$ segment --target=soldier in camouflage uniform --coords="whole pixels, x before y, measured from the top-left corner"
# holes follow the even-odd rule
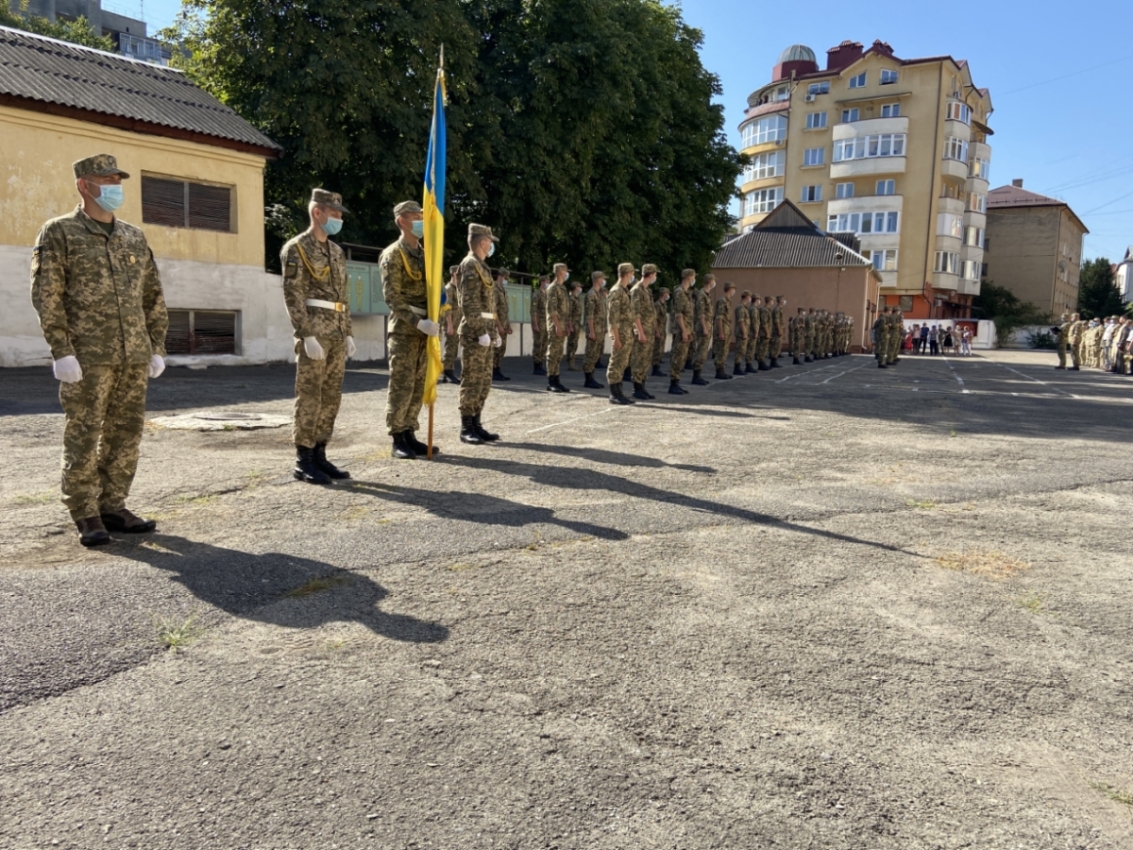
[[[670,394],[682,395],[688,392],[680,386],[680,376],[687,359],[690,345],[695,335],[694,323],[695,307],[690,290],[695,281],[696,273],[694,269],[684,269],[681,274],[680,284],[674,291],[671,318],[672,347],[670,353]]]
[[[905,333],[903,315],[899,307],[893,307],[891,311],[891,320],[892,326],[890,332],[888,365],[894,365],[899,362],[900,347],[903,343]]]
[[[804,337],[804,363],[813,361],[814,357],[816,334],[816,312],[814,307],[807,311],[805,316]]]
[[[783,296],[779,296],[772,303],[772,334],[769,354],[771,361],[770,368],[779,368],[778,359],[782,352],[784,345],[787,341],[786,300]]]
[[[791,353],[793,360],[793,365],[800,365],[805,354],[806,318],[807,313],[806,308],[800,307],[797,311],[797,315],[791,320],[789,332],[791,340]]]
[[[308,207],[310,226],[306,231],[287,242],[281,250],[284,298],[294,331],[297,366],[293,437],[297,454],[294,477],[310,483],[327,484],[332,479],[348,478],[349,474],[330,463],[325,453],[340,405],[346,360],[355,353],[349,305],[345,255],[342,248],[327,238],[340,231],[345,210],[341,195],[322,189],[314,189]]]
[[[704,277],[702,290],[696,295],[694,323],[696,333],[695,344],[692,358],[693,374],[692,385],[708,385],[710,382],[702,378],[701,371],[712,343],[713,333],[712,329],[714,310],[711,294],[715,287],[715,276],[710,274]]]
[[[887,368],[886,364],[889,340],[890,322],[889,318],[890,308],[885,306],[875,321],[872,328],[872,339],[875,354],[879,368]]]
[[[774,298],[769,296],[759,307],[759,334],[757,338],[757,347],[756,356],[759,371],[768,371],[771,367],[769,359],[771,346],[773,316],[771,307],[774,303]]]
[[[655,313],[656,317],[652,361],[652,369],[650,375],[654,377],[665,377],[660,367],[664,353],[668,315],[668,308],[667,303],[670,299],[669,288],[661,287],[658,293],[655,305]]]
[[[571,287],[566,359],[568,371],[578,371],[574,361],[577,351],[582,325],[582,312],[581,283],[575,282]]]
[[[566,287],[570,272],[565,263],[556,263],[553,268],[554,278],[547,290],[545,319],[548,341],[546,357],[546,366],[548,374],[548,391],[562,393],[571,392],[561,383],[560,374],[561,365],[564,355],[564,348],[569,332],[570,312],[571,308],[570,295]]]
[[[763,298],[758,294],[753,294],[751,305],[751,324],[750,361],[752,365],[752,371],[759,371],[764,367],[760,358],[761,346],[761,341],[764,335],[763,318]]]
[[[648,392],[645,386],[651,363],[654,345],[654,330],[656,319],[656,312],[650,287],[656,279],[658,271],[656,265],[647,263],[642,266],[642,278],[632,287],[630,294],[634,325],[634,348],[631,357],[631,372],[634,389],[633,398],[640,400],[651,400],[655,397]]]
[[[503,344],[499,336],[495,308],[497,302],[494,283],[486,259],[495,252],[495,244],[498,240],[487,225],[472,223],[468,229],[469,254],[460,262],[459,275],[458,302],[463,315],[458,329],[464,351],[464,362],[459,397],[459,406],[462,422],[460,437],[462,442],[475,445],[498,440],[500,436],[484,429],[481,422],[482,413],[492,384],[492,346]]]
[[[1068,340],[1072,363],[1069,371],[1076,371],[1080,370],[1082,337],[1085,325],[1078,313],[1073,313],[1069,324],[1067,336]]]
[[[546,309],[546,291],[550,278],[546,275],[540,275],[538,285],[532,296],[530,308],[533,338],[533,348],[532,352],[534,365],[533,375],[547,375],[544,365],[547,345],[546,321],[545,317]]]
[[[587,294],[585,312],[586,344],[584,362],[585,388],[604,388],[605,386],[595,380],[593,375],[602,354],[606,337],[606,302],[603,290],[606,280],[606,274],[601,271],[596,271],[591,274],[592,288]]]
[[[454,371],[459,347],[459,335],[457,331],[462,315],[459,308],[457,294],[458,271],[459,267],[454,265],[449,268],[450,279],[445,288],[445,302],[448,309],[445,314],[445,325],[446,331],[443,355],[443,368],[442,383],[448,383],[459,384],[459,380],[456,376]]]
[[[418,234],[423,233],[422,208],[414,201],[403,201],[393,208],[395,223],[402,235],[382,252],[379,262],[383,283],[383,297],[390,311],[388,339],[389,382],[386,401],[386,426],[392,441],[392,457],[411,460],[427,453],[427,446],[415,437],[426,382],[428,338],[439,334],[439,324],[428,318],[424,251]]]
[[[716,370],[715,379],[720,380],[730,380],[733,376],[728,374],[725,367],[732,339],[733,321],[733,311],[731,298],[736,289],[733,283],[725,282],[721,297],[717,299],[713,315],[714,347],[714,359]]]
[[[735,346],[733,374],[737,376],[746,374],[745,364],[747,359],[747,351],[750,343],[751,325],[751,316],[750,307],[751,293],[745,290],[741,292],[739,305],[734,310],[734,330]]]
[[[102,153],[72,164],[81,203],[73,212],[46,222],[37,236],[31,261],[31,297],[52,356],[54,376],[60,381],[60,399],[65,415],[62,467],[62,500],[78,530],[81,544],[88,547],[110,543],[109,531],[141,534],[154,530],[157,522],[136,517],[125,505],[136,470],[144,421],[147,378],[157,378],[163,371],[168,318],[157,268],[143,231],[113,216],[123,199],[121,181],[130,176],[118,168],[114,156]]]
[[[607,298],[607,323],[612,342],[612,349],[607,368],[607,380],[610,391],[610,402],[623,405],[636,403],[631,399],[626,397],[622,388],[623,377],[631,359],[634,347],[635,318],[628,288],[633,281],[635,271],[631,263],[623,263],[618,266],[618,280]]]
[[[494,286],[497,328],[497,332],[500,343],[493,349],[493,381],[510,381],[510,377],[505,375],[502,371],[502,364],[507,348],[507,338],[512,332],[509,314],[509,304],[506,286],[510,276],[509,269],[501,268],[496,273]]]

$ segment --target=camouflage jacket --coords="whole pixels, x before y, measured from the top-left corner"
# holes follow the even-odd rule
[[[297,339],[302,339],[309,336],[339,338],[352,335],[351,317],[349,312],[345,254],[340,246],[329,240],[321,244],[309,229],[285,243],[280,254],[284,277],[283,287],[285,301]],[[324,308],[305,306],[306,299],[315,299],[348,305],[342,312]]]
[[[696,333],[694,325],[695,308],[691,294],[685,290],[682,285],[673,289],[671,316],[671,331],[676,341],[681,341],[681,328],[676,316],[683,316],[686,329],[691,339],[695,337]]]
[[[770,339],[772,336],[772,328],[773,314],[770,308],[763,306],[758,309],[760,320],[759,334],[758,339]]]
[[[736,307],[734,312],[735,320],[735,335],[737,339],[749,339],[751,336],[751,311],[749,306],[742,303]]]
[[[668,314],[668,310],[667,303],[658,298],[655,307],[655,336],[662,339],[665,337]]]
[[[616,284],[607,297],[607,325],[610,330],[617,328],[623,345],[630,341],[634,329],[633,324],[634,318],[629,291],[620,284]]]
[[[510,312],[510,307],[506,285],[500,282],[495,282],[494,285],[496,301],[495,299],[497,322],[506,328],[510,322],[509,316]]]
[[[168,317],[157,268],[142,230],[117,219],[109,236],[80,207],[70,214],[46,222],[37,236],[31,263],[31,298],[54,360],[74,355],[83,366],[148,362],[153,354],[164,355]]]
[[[709,293],[702,289],[696,296],[694,321],[695,327],[692,332],[698,337],[713,336],[712,321],[713,311]]]
[[[570,303],[570,295],[566,289],[565,285],[556,281],[552,281],[546,291],[546,329],[548,334],[555,334],[555,323],[558,323],[559,333],[567,335],[571,308]]]
[[[582,317],[582,299],[581,294],[577,295],[569,294],[570,305],[569,316],[570,327],[576,332],[580,329]]]
[[[471,252],[461,261],[458,273],[459,286],[458,295],[458,304],[463,315],[458,330],[463,337],[474,340],[485,334],[493,337],[497,336],[495,287],[490,269]]]
[[[771,336],[782,338],[785,334],[786,329],[785,326],[783,309],[777,305],[771,309],[772,323]]]
[[[721,296],[716,302],[713,320],[713,337],[718,339],[722,326],[726,338],[730,338],[731,327],[732,309],[730,302],[726,296]]]
[[[545,330],[546,296],[545,290],[540,286],[535,289],[532,295],[530,308],[533,322],[538,325],[540,331]]]
[[[648,287],[639,281],[630,289],[630,295],[634,318],[640,321],[642,331],[648,339],[653,337],[652,329],[656,319],[656,314],[652,294]]]
[[[416,327],[418,321],[427,317],[427,286],[425,272],[424,252],[420,245],[415,249],[408,245],[404,239],[398,239],[382,252],[379,262],[383,284],[383,297],[390,311],[390,334],[424,335]]]
[[[890,326],[888,319],[883,315],[877,318],[873,325],[873,341],[877,344],[883,344],[888,342]]]
[[[459,325],[462,314],[458,301],[456,285],[451,282],[445,285],[445,292],[446,304],[451,311],[454,328]]]
[[[586,296],[586,308],[585,312],[587,324],[586,333],[589,337],[589,327],[592,323],[595,339],[601,340],[606,334],[606,317],[605,300],[600,290],[591,289]]]

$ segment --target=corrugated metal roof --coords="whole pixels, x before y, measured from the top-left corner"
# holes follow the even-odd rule
[[[793,203],[785,201],[750,231],[724,245],[716,255],[713,264],[714,269],[737,268],[810,268],[833,267],[863,268],[872,266],[871,261],[862,256],[854,245],[861,244],[853,234],[828,234],[815,227]]]
[[[192,83],[176,70],[0,26],[0,94],[112,116],[274,150],[282,148],[228,107]]]

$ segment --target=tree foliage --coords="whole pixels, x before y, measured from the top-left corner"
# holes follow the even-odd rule
[[[1108,258],[1101,257],[1085,261],[1082,266],[1079,281],[1079,314],[1086,319],[1101,318],[1122,314],[1125,308],[1119,291],[1116,286],[1112,266]]]
[[[420,198],[438,53],[444,44],[448,98],[449,164],[446,244],[451,261],[464,254],[467,222],[489,223],[502,237],[497,263],[536,273],[561,259],[580,271],[601,268],[609,272],[620,261],[657,262],[672,281],[685,264],[705,268],[731,222],[727,209],[740,167],[738,154],[725,143],[719,81],[700,62],[701,33],[685,25],[678,10],[652,0],[326,0],[316,4],[254,0],[189,0],[177,25],[164,35],[188,49],[180,63],[197,81],[286,148],[286,154],[268,169],[266,202],[287,206],[298,228],[310,188],[319,184],[342,192],[352,215],[344,238],[381,245],[394,237],[391,208],[399,199]]]
[[[0,25],[22,30],[56,39],[111,52],[115,50],[113,40],[96,33],[86,17],[80,17],[72,21],[59,20],[54,22],[44,17],[28,14],[28,0],[23,0],[18,7],[19,11],[11,11],[10,4],[6,2],[0,3]]]
[[[972,310],[978,319],[989,319],[995,322],[997,335],[1000,340],[1007,340],[1015,330],[1028,326],[1049,324],[1051,315],[1029,302],[1022,301],[1008,288],[999,286],[988,280],[983,280],[980,293],[973,299]]]

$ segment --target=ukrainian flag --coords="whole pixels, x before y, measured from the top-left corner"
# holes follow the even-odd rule
[[[439,321],[444,284],[443,241],[446,156],[445,85],[442,48],[436,82],[433,118],[427,156],[423,204],[425,266],[428,298],[427,304],[428,316],[432,321]],[[437,395],[436,388],[443,366],[439,337],[429,337],[426,382],[422,401],[424,405],[433,406]]]

